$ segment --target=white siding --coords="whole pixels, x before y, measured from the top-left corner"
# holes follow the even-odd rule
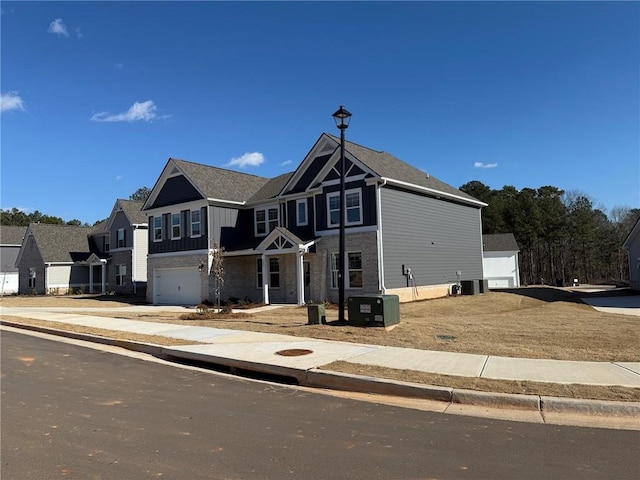
[[[67,288],[70,286],[71,270],[71,265],[49,265],[46,271],[46,288],[50,289],[57,288]]]
[[[134,275],[132,281],[143,282],[147,282],[147,265],[148,243],[148,229],[144,228],[145,229],[134,229],[133,248],[132,254],[133,256],[132,262],[134,262],[132,275]]]
[[[488,284],[489,288],[508,288],[519,287],[519,279],[517,259],[517,252],[485,252],[483,256],[483,262],[484,278],[488,280]]]

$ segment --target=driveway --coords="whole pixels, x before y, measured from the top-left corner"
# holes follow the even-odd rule
[[[630,295],[626,296],[604,297],[582,298],[583,301],[598,310],[607,313],[614,313],[618,314],[640,316],[640,295]]]

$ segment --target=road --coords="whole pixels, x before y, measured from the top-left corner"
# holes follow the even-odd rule
[[[3,330],[1,340],[1,476],[2,480],[93,479],[226,479],[528,479],[638,479],[640,471],[640,434],[636,431],[611,430],[513,422],[441,414],[322,395],[301,389],[232,377],[150,361]]]

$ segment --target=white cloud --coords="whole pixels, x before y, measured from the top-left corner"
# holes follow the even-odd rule
[[[157,108],[151,100],[143,102],[135,102],[126,112],[115,114],[111,114],[108,112],[101,112],[94,114],[91,118],[91,120],[99,122],[119,122],[150,121],[157,118]]]
[[[61,18],[59,18],[53,21],[52,21],[48,28],[47,32],[68,37],[69,37],[68,29],[63,23]]]
[[[122,179],[124,177],[121,175],[119,175],[115,177],[115,180],[118,181]]]
[[[293,163],[292,162],[291,160],[287,160],[280,163],[280,166],[285,166]]]
[[[9,92],[0,95],[0,111],[20,110],[25,111],[23,99],[18,95],[18,92]]]
[[[475,162],[474,165],[475,168],[485,168],[489,169],[491,168],[495,168],[499,165],[496,163],[488,163],[486,164],[482,162]]]
[[[233,158],[225,166],[237,166],[241,168],[244,168],[248,166],[258,166],[264,163],[265,159],[263,154],[258,152],[253,152],[247,153],[239,157]]]

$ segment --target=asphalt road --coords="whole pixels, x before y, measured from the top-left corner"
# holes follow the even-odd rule
[[[640,432],[520,423],[440,414],[339,398],[287,387],[141,360],[99,350],[3,331],[1,339],[1,479],[6,480],[88,479],[306,479],[592,479],[640,479]]]

